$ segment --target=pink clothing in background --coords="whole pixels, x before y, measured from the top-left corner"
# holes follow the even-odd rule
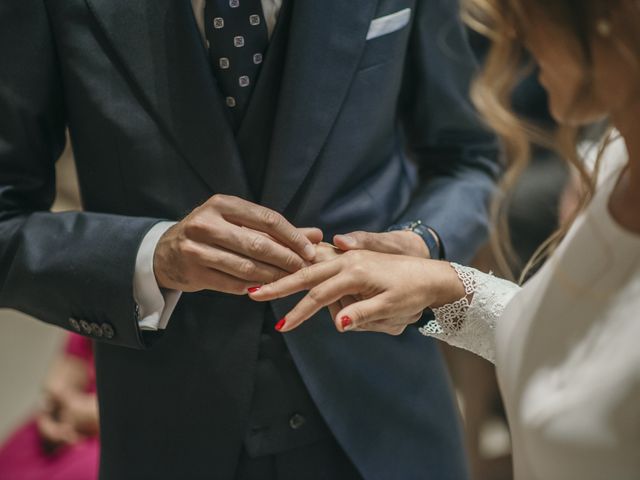
[[[44,450],[35,420],[31,421],[14,432],[0,449],[0,480],[97,480],[98,476],[99,454],[99,441],[97,437],[87,439],[77,444],[59,449],[53,453],[49,453]],[[77,357],[86,363],[89,374],[89,382],[85,390],[89,393],[95,393],[95,373],[93,359],[92,343],[90,339],[71,333],[65,347],[65,354]]]
[[[88,393],[95,393],[96,389],[95,376],[95,371],[93,355],[93,348],[92,341],[87,337],[71,333],[68,339],[64,350],[67,355],[76,357],[81,360],[85,361],[88,371],[88,377],[89,381],[85,390]]]

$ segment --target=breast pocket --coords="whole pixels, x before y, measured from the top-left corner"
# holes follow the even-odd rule
[[[367,33],[367,43],[363,57],[360,64],[360,71],[392,60],[398,60],[403,61],[409,31],[412,17],[412,8],[403,8],[392,13],[377,17],[371,23]]]

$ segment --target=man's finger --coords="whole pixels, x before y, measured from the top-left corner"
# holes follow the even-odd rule
[[[212,199],[215,207],[225,219],[240,226],[246,226],[267,233],[291,249],[307,261],[311,261],[315,256],[315,248],[311,241],[279,213],[273,210],[255,204],[236,197],[217,196]]]
[[[305,236],[309,239],[309,241],[315,244],[322,242],[324,236],[322,230],[318,228],[308,228],[306,227],[297,229]]]
[[[370,250],[383,253],[397,254],[402,253],[401,245],[398,244],[398,239],[393,234],[388,232],[384,233],[376,233],[358,231],[343,235],[335,235],[334,240],[335,246],[342,250]]]
[[[252,282],[254,285],[259,284],[272,282],[286,276],[287,272],[279,268],[264,263],[220,248],[216,248],[203,244],[194,244],[191,248],[191,253],[195,256],[198,263],[206,267],[223,272],[243,281]]]
[[[200,285],[202,289],[212,290],[235,295],[243,295],[247,294],[250,288],[255,287],[255,282],[251,282],[243,281],[233,276],[220,271],[205,267],[202,267],[193,280],[195,284]]]
[[[305,235],[312,243],[317,244],[322,242],[323,236],[323,232],[319,228],[311,227],[306,227],[304,228],[298,228],[301,234]],[[272,239],[272,240],[277,241],[272,237],[266,233],[257,230],[251,229],[251,231],[262,235]],[[244,228],[248,229],[248,227],[244,227]]]
[[[284,333],[295,329],[314,315],[323,308],[337,302],[347,292],[354,286],[352,277],[339,274],[330,278],[311,289],[308,293],[284,318],[285,322],[279,330]]]
[[[251,298],[257,301],[268,301],[288,296],[294,293],[310,289],[339,273],[341,267],[337,261],[329,261],[303,268],[297,272],[281,279],[273,283],[262,286],[259,290],[251,293]]]
[[[251,229],[239,227],[234,224],[225,222],[224,225],[214,231],[212,240],[214,244],[211,246],[219,246],[231,251],[238,253],[248,258],[255,259],[267,264],[274,266],[291,273],[295,272],[307,265],[303,258],[292,250],[267,236],[257,233]]]

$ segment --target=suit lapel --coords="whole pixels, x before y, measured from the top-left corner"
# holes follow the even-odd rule
[[[336,119],[349,88],[365,45],[367,32],[375,11],[376,0],[294,0],[287,55],[268,166],[266,172],[262,198],[265,205],[280,211],[284,210],[290,202],[308,174],[317,158]]]
[[[232,130],[226,117],[205,50],[195,23],[190,1],[182,0],[86,0],[135,87],[136,92],[167,136],[213,192],[252,198]]]

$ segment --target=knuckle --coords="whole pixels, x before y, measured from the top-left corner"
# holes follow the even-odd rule
[[[380,311],[384,314],[390,316],[398,310],[398,305],[390,299],[388,298],[382,298],[381,300],[380,307]]]
[[[323,303],[324,295],[320,288],[312,288],[308,293],[308,297],[311,302],[315,304],[319,304]]]
[[[406,330],[406,326],[399,326],[398,328],[397,326],[393,334],[394,336],[398,336],[402,335],[405,331]]]
[[[257,267],[255,263],[249,260],[245,260],[240,262],[239,267],[238,269],[241,274],[246,276],[250,276],[256,273]]]
[[[298,244],[303,243],[304,237],[305,239],[304,235],[297,230],[294,229],[289,236],[290,239],[293,243]]]
[[[362,263],[358,262],[359,263],[356,263],[350,267],[350,271],[353,276],[358,279],[363,279],[364,277],[367,273],[367,269]]]
[[[349,250],[342,255],[344,258],[356,265],[362,260],[362,251],[360,250]]]
[[[285,266],[290,270],[294,271],[298,269],[303,268],[304,264],[300,258],[293,254],[290,254],[285,257]]]
[[[186,236],[191,238],[200,236],[205,233],[209,231],[210,228],[208,223],[203,219],[197,215],[185,221],[184,230]]]
[[[216,194],[211,197],[210,198],[208,202],[209,206],[216,208],[220,208],[224,206],[228,200],[229,197],[223,194]]]
[[[282,224],[282,218],[280,214],[274,211],[265,208],[262,212],[262,220],[265,225],[270,228],[276,228]]]
[[[265,254],[268,248],[267,242],[265,238],[261,236],[257,235],[250,240],[249,246],[249,250],[252,254],[257,255],[261,255]]]
[[[200,250],[196,242],[189,240],[185,240],[180,243],[180,252],[182,256],[193,258],[199,256]]]
[[[311,272],[310,267],[305,267],[300,270],[299,269],[299,274],[302,281],[303,286],[306,288],[310,286],[311,284]]]

